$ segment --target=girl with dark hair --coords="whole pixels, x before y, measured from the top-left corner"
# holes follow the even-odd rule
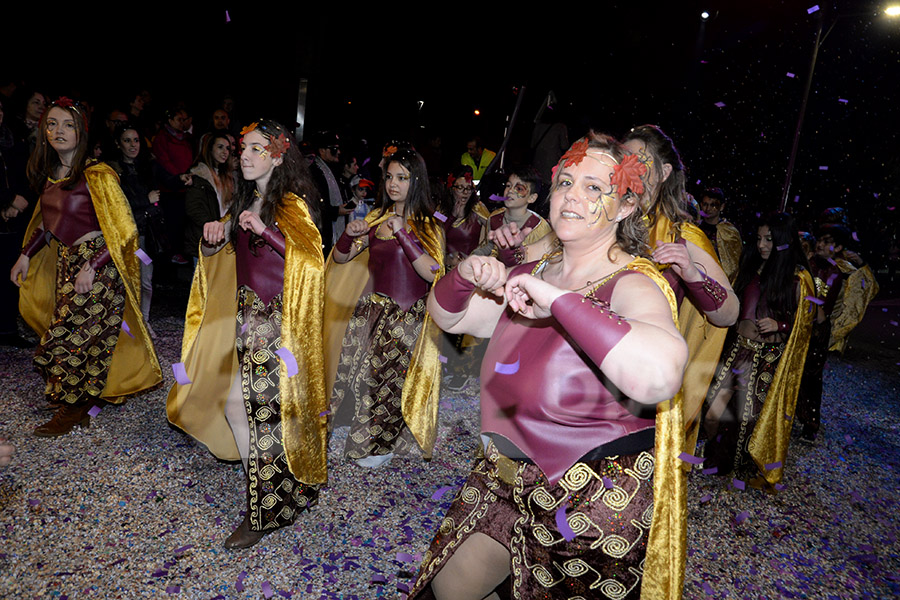
[[[481,426],[483,450],[426,554],[410,599],[479,599],[490,597],[507,577],[515,598],[599,597],[598,582],[605,597],[673,599],[682,596],[685,554],[685,476],[678,462],[683,434],[679,390],[687,350],[675,324],[675,297],[653,263],[640,255],[647,244],[641,209],[644,165],[612,138],[579,139],[562,158],[555,172],[550,195],[550,219],[560,243],[559,251],[509,271],[497,258],[471,255],[436,285],[428,298],[428,311],[444,330],[490,338],[481,373]]]
[[[127,123],[117,127],[114,134],[114,139],[118,153],[118,159],[109,163],[119,177],[121,187],[127,198],[138,230],[140,248],[148,257],[158,255],[157,251],[148,253],[149,248],[148,239],[152,229],[162,218],[162,212],[159,207],[160,193],[154,185],[148,151],[144,150],[140,133],[136,127]],[[151,336],[156,337],[149,323],[149,315],[152,299],[153,288],[152,284],[153,262],[144,257],[140,265],[141,275],[141,311]]]
[[[447,269],[453,268],[484,241],[485,229],[490,214],[475,192],[471,167],[461,166],[452,174],[448,176],[447,183],[449,194],[445,194],[442,208],[447,218],[444,224],[446,239],[446,248],[445,265]]]
[[[205,223],[217,220],[225,215],[231,203],[234,190],[234,183],[230,159],[230,142],[225,131],[211,133],[205,137],[201,150],[190,171],[192,182],[185,195],[185,210],[186,222],[184,234],[185,253],[197,260],[199,251],[199,244]]]
[[[319,485],[326,482],[326,402],[323,371],[322,324],[324,269],[320,236],[313,216],[317,203],[308,169],[290,133],[276,121],[260,120],[242,130],[241,179],[226,217],[204,224],[202,253],[196,271],[187,312],[182,355],[183,369],[168,397],[168,420],[205,444],[221,460],[242,460],[247,479],[247,507],[244,521],[225,541],[225,548],[247,548],[257,543],[265,534],[291,524],[302,511],[317,501]]]
[[[364,466],[374,467],[385,463],[395,454],[406,454],[417,443],[426,457],[430,457],[436,432],[437,406],[440,377],[438,350],[439,331],[425,312],[425,299],[431,284],[443,273],[444,239],[442,226],[433,216],[435,209],[429,190],[424,160],[415,150],[403,148],[390,154],[384,163],[384,189],[374,210],[363,219],[350,222],[336,244],[331,257],[337,265],[364,260],[368,271],[355,279],[362,288],[358,293],[329,294],[329,301],[358,297],[342,343],[335,379],[331,396],[333,424],[351,424],[344,454]],[[342,278],[340,269],[329,265],[329,277]],[[343,322],[339,316],[326,319],[329,324]],[[341,325],[333,325],[337,334]]]
[[[35,436],[52,437],[66,434],[77,424],[89,425],[89,411],[103,399],[114,404],[124,402],[124,396],[152,387],[162,381],[160,367],[140,311],[140,277],[137,228],[115,172],[105,164],[87,161],[88,147],[84,112],[80,105],[67,98],[60,98],[42,115],[36,147],[26,170],[33,188],[42,194],[26,233],[26,243],[11,273],[12,282],[21,286],[20,310],[27,323],[41,336],[34,358],[35,369],[45,378],[47,400],[60,406],[49,422],[34,429]]]
[[[753,483],[773,485],[781,479],[802,372],[811,333],[813,313],[808,298],[816,295],[807,262],[793,218],[784,213],[773,213],[758,226],[756,245],[745,253],[734,287],[741,296],[741,314],[737,325],[730,331],[727,343],[706,398],[704,424],[708,439],[705,449],[706,467],[716,467],[720,476],[755,462],[762,476]]]

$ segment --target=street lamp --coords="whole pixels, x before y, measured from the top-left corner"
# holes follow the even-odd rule
[[[804,92],[790,156],[785,179],[780,210],[785,211],[788,200],[793,172],[799,145],[799,140],[814,73],[819,49],[838,21],[842,18],[848,17],[877,16],[877,13],[869,12],[838,14],[823,36],[822,34],[824,17],[819,13],[816,41],[814,45],[809,72]],[[894,17],[900,16],[900,5],[890,5],[885,10],[885,16]]]

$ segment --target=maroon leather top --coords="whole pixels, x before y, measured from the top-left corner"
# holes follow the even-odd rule
[[[264,304],[268,305],[273,298],[283,291],[285,261],[283,256],[258,236],[252,236],[254,241],[251,249],[251,232],[239,228],[235,242],[237,287],[245,286],[253,291]],[[281,237],[281,232],[276,230],[275,235]]]
[[[448,256],[453,253],[459,252],[465,255],[468,255],[477,248],[479,243],[482,227],[475,214],[471,214],[469,218],[457,227],[453,226],[453,222],[449,217],[444,224],[446,243],[446,253]]]
[[[83,179],[71,190],[61,189],[65,181],[54,183],[48,181],[40,198],[44,230],[51,232],[61,242],[67,246],[72,246],[80,238],[88,233],[101,230],[85,179]]]
[[[740,320],[754,320],[768,316],[764,299],[760,302],[761,298],[760,277],[756,274],[744,290],[741,301],[741,309]],[[758,306],[762,308],[761,314],[758,314]]]
[[[398,241],[394,238],[387,240],[380,239],[374,234],[378,227],[372,227],[369,232],[369,254],[368,266],[370,279],[367,290],[382,294],[391,298],[406,312],[417,301],[428,293],[430,284],[420,277],[401,248]],[[408,232],[412,239],[419,241],[414,232]]]
[[[503,224],[503,220],[505,213],[498,213],[490,217],[490,230],[494,230],[500,228]],[[540,217],[535,214],[530,214],[523,227],[523,229],[527,227],[536,228],[540,223]]]
[[[502,435],[538,465],[551,483],[558,481],[572,465],[594,448],[639,431],[654,428],[655,420],[636,417],[615,398],[622,394],[610,384],[605,385],[599,370],[574,343],[553,317],[530,321],[507,310],[501,317],[489,342],[481,368],[481,432]],[[609,301],[617,281],[623,277],[644,276],[632,271],[622,271],[594,293],[594,299]],[[513,273],[530,272],[535,262],[514,269]],[[597,310],[598,318],[607,319]]]

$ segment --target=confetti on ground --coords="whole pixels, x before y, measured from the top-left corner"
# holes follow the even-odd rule
[[[102,410],[100,405],[95,405],[88,411],[88,415],[94,418],[98,416]]]
[[[454,488],[448,486],[443,486],[438,488],[436,492],[432,495],[431,499],[436,501],[440,500],[443,495],[448,491]]]
[[[743,511],[736,515],[735,520],[737,524],[741,524],[744,521],[749,517],[749,512],[747,511]]]
[[[282,359],[287,371],[288,377],[294,377],[299,371],[297,361],[291,351],[285,347],[280,347],[275,353]]]
[[[732,481],[732,485],[737,489],[741,490],[745,490],[746,485],[744,481],[739,479],[734,478]]]

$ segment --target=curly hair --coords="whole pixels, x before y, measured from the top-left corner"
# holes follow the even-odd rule
[[[42,192],[47,180],[62,164],[58,154],[49,141],[47,135],[47,122],[52,109],[57,108],[70,114],[74,120],[76,133],[76,147],[70,173],[62,189],[71,189],[81,180],[89,158],[89,147],[86,122],[83,108],[76,102],[69,106],[64,106],[53,101],[42,114],[38,127],[37,143],[28,161],[26,171],[28,180],[33,190],[38,194]]]
[[[293,193],[304,200],[315,224],[319,225],[318,193],[310,175],[307,162],[300,153],[292,134],[278,122],[266,119],[260,119],[255,130],[268,140],[283,134],[290,144],[282,156],[282,163],[274,168],[265,191],[259,217],[267,228],[274,223],[276,210],[281,207],[286,194]],[[236,240],[239,226],[237,217],[251,206],[255,199],[256,183],[240,177],[233,201],[229,209],[231,217],[231,238]]]
[[[685,186],[686,176],[683,162],[671,138],[655,125],[642,125],[632,129],[624,138],[623,143],[635,140],[642,142],[653,160],[652,170],[656,175],[656,184],[649,199],[649,205],[646,210],[649,220],[649,227],[652,228],[656,223],[660,213],[679,229],[682,222],[690,222],[691,218],[685,207]],[[665,177],[663,167],[667,163],[673,168],[669,176]],[[649,184],[651,172],[647,171],[646,180]]]
[[[616,230],[616,240],[609,252],[611,253],[614,248],[618,248],[629,254],[645,257],[649,257],[648,231],[643,218],[643,200],[648,193],[645,185],[645,190],[640,196],[629,188],[623,196],[618,189],[617,193],[623,203],[634,205],[634,209],[630,215],[618,223]],[[626,156],[632,155],[618,140],[607,134],[591,131],[587,138],[581,138],[588,140],[588,149],[595,149],[611,155],[619,164]],[[559,183],[560,168],[566,159],[565,155],[559,162],[553,176],[551,183],[550,196],[557,190]]]

